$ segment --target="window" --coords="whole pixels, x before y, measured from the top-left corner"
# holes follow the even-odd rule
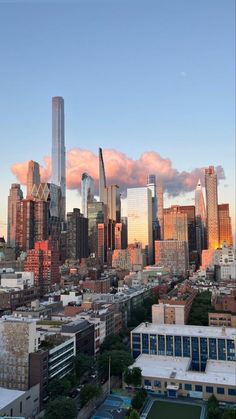
[[[226,360],[226,354],[225,339],[218,339],[218,359],[221,360]]]
[[[182,356],[182,351],[181,338],[180,336],[176,336],[174,337],[175,349],[175,356]]]
[[[184,336],[183,339],[183,356],[186,357],[190,357],[190,337]]]
[[[171,356],[173,356],[173,336],[166,336],[166,355]]]
[[[217,394],[224,394],[224,388],[221,387],[217,387]]]
[[[216,341],[216,339],[214,338],[210,338],[209,341],[209,358],[212,359],[217,359]]]
[[[22,400],[20,403],[20,413],[22,413]]]
[[[232,361],[236,360],[235,359],[235,348],[234,341],[232,340],[227,340],[227,360]]]
[[[182,383],[179,383],[179,389],[182,390]]]
[[[154,387],[161,387],[161,382],[157,380],[154,380]]]
[[[202,386],[200,385],[195,385],[195,391],[202,392]]]
[[[158,355],[165,355],[165,339],[164,335],[158,335]]]
[[[232,396],[236,396],[236,389],[232,388],[229,388],[228,391],[228,395]]]
[[[151,386],[151,381],[147,379],[144,380],[144,385],[147,386]]]
[[[149,353],[148,340],[148,334],[142,334],[142,353],[147,354]]]
[[[156,335],[150,335],[150,354],[155,354],[155,355],[157,354],[156,339]]]
[[[192,389],[192,385],[190,384],[185,384],[184,388],[186,389],[184,390],[188,390],[191,391]]]
[[[207,393],[211,393],[212,395],[213,391],[213,387],[211,386],[206,386],[206,391]]]

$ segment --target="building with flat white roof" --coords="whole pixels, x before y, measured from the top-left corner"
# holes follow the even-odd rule
[[[164,356],[152,355],[140,355],[132,366],[141,368],[142,372],[142,384],[145,388],[154,392],[172,397],[184,396],[185,397],[196,397],[206,400],[213,394],[220,400],[224,401],[235,402],[236,396],[236,365],[229,361],[216,361],[211,360],[207,361],[205,372],[191,371],[191,358],[185,358]]]
[[[38,414],[40,410],[39,405],[39,384],[38,384],[25,391],[16,390],[0,387],[0,417],[19,417],[25,418],[34,417]]]
[[[159,324],[143,323],[131,331],[131,346],[134,359],[141,354],[157,355],[173,357],[191,358],[191,369],[197,371],[205,371],[207,360],[231,361],[235,361],[235,352],[236,330],[232,328],[200,326]]]

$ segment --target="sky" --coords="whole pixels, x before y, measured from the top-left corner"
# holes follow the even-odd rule
[[[51,129],[51,96],[63,96],[65,101],[66,147],[68,151],[68,181],[67,210],[80,205],[78,190],[81,171],[86,170],[96,178],[98,146],[104,148],[104,159],[110,181],[121,181],[121,187],[139,185],[145,182],[146,173],[152,170],[163,179],[166,190],[165,205],[172,203],[193,204],[193,188],[198,176],[202,177],[204,167],[211,165],[218,166],[219,181],[219,202],[230,202],[232,219],[235,209],[235,146],[235,0],[81,0],[68,1],[50,0],[6,1],[0,0],[0,153],[1,169],[0,192],[0,235],[6,234],[7,198],[11,183],[24,180],[26,163],[30,158],[42,164],[45,179],[50,177]]]

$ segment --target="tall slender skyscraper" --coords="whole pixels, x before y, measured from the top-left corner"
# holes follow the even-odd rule
[[[16,243],[16,237],[17,215],[17,205],[23,198],[23,193],[20,187],[20,184],[12,184],[9,192],[8,201],[8,215],[7,236],[7,242],[9,246],[14,247],[15,247]]]
[[[106,194],[106,183],[105,168],[103,158],[102,150],[103,149],[99,148],[99,196],[100,202],[104,202],[106,204],[107,199]]]
[[[157,179],[156,186],[157,205],[157,216],[159,227],[159,239],[162,240],[163,240],[164,236],[164,222],[163,203],[163,185],[161,180],[159,179]]]
[[[29,198],[30,197],[32,193],[32,189],[34,184],[39,185],[40,183],[40,177],[39,164],[36,162],[32,160],[28,163],[27,182],[27,196],[25,197]]]
[[[196,226],[196,242],[197,250],[201,255],[201,251],[205,248],[205,244],[206,218],[206,212],[204,198],[200,179],[199,179],[195,192],[195,204]]]
[[[208,166],[210,167],[205,169],[205,178],[206,198],[207,220],[207,229],[208,249],[214,249],[218,248],[219,244],[219,227],[218,208],[218,204],[217,181],[217,175],[215,171],[214,166]]]
[[[51,180],[54,185],[60,186],[62,195],[62,219],[65,219],[65,210],[66,188],[66,180],[65,165],[66,167],[65,158],[65,145],[64,122],[64,99],[61,97],[53,97],[52,100],[52,175]]]
[[[220,247],[222,247],[224,243],[225,241],[229,247],[233,245],[232,229],[231,224],[231,219],[229,211],[229,204],[219,204],[218,206],[219,226],[219,241]]]
[[[89,203],[94,201],[94,182],[93,178],[86,173],[84,173],[82,174],[81,183],[81,192],[82,208],[82,212],[83,216],[87,218],[88,214],[88,203]]]

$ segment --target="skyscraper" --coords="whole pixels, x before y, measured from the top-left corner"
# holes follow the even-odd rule
[[[219,204],[218,206],[219,226],[219,241],[220,247],[222,247],[224,242],[226,242],[228,246],[232,246],[233,244],[232,231],[231,222],[231,218],[229,212],[229,204]]]
[[[206,220],[206,212],[204,198],[200,179],[199,179],[195,192],[195,204],[196,226],[196,244],[197,250],[200,256],[202,250],[205,248],[205,244]]]
[[[39,164],[36,162],[32,160],[28,163],[27,182],[27,196],[25,197],[29,198],[31,196],[32,190],[34,184],[38,185],[40,182],[40,177]]]
[[[102,150],[103,149],[99,148],[99,196],[100,202],[102,202],[106,203],[106,180],[104,163],[103,158]]]
[[[157,215],[159,230],[159,238],[161,241],[164,237],[164,223],[163,204],[163,185],[161,180],[159,179],[157,179],[156,186],[157,205]]]
[[[152,265],[153,257],[152,228],[152,194],[149,188],[145,187],[141,187],[137,188],[127,188],[127,205],[128,227],[128,244],[132,244],[138,242],[140,242],[148,258],[148,263]]]
[[[181,210],[179,206],[176,205],[164,210],[164,240],[175,240],[184,241],[188,242],[188,227],[187,214]]]
[[[78,208],[74,208],[72,212],[67,213],[67,244],[66,248],[67,252],[67,259],[79,260],[82,258],[88,258],[88,219],[83,216]]]
[[[205,178],[206,198],[207,220],[207,233],[208,249],[214,249],[218,248],[219,244],[219,227],[218,208],[218,204],[217,181],[217,175],[215,171],[214,166],[208,166],[210,167],[205,169]]]
[[[87,217],[88,213],[87,209],[88,207],[88,203],[94,201],[94,182],[93,178],[86,173],[84,173],[82,174],[81,183],[81,190],[82,210],[82,215],[83,213],[84,217]]]
[[[52,179],[52,183],[60,187],[62,196],[62,219],[65,220],[65,208],[66,188],[65,157],[65,145],[64,122],[64,99],[61,97],[53,97],[52,100]]]
[[[12,184],[9,192],[8,201],[8,215],[7,236],[7,242],[9,246],[14,247],[15,247],[16,243],[16,237],[17,215],[17,203],[21,201],[23,198],[23,193],[21,189],[19,184]]]

